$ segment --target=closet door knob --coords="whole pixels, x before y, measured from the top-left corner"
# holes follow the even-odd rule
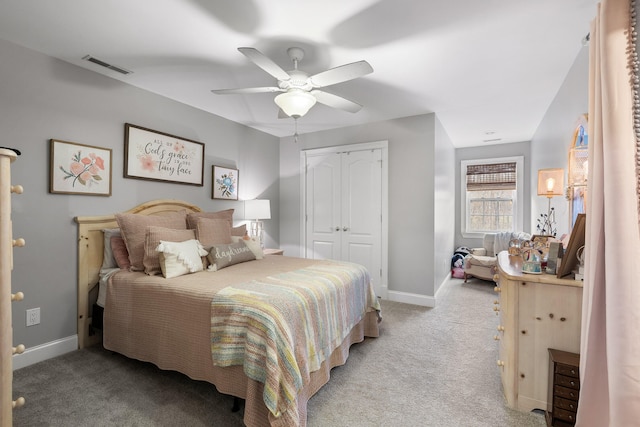
[[[340,227],[336,226],[335,229],[335,231],[340,231]]]
[[[349,230],[349,228],[345,226],[343,227],[343,231],[345,231],[345,232]]]

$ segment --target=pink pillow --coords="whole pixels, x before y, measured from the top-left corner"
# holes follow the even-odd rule
[[[129,254],[129,259],[132,271],[144,271],[143,257],[144,259],[146,228],[149,226],[155,226],[176,229],[187,229],[186,222],[187,210],[171,213],[164,215],[152,215],[150,216],[138,214],[119,213],[115,215],[118,224]]]
[[[124,240],[121,236],[112,236],[110,240],[110,244],[112,249],[113,255],[117,265],[121,269],[128,270],[130,267],[129,256]]]
[[[228,209],[224,210],[215,212],[193,212],[187,214],[187,228],[192,229],[196,229],[197,225],[198,218],[220,219],[224,219],[228,220],[230,224],[232,224],[233,218],[234,209]]]

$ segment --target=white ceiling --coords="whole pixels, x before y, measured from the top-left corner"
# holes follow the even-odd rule
[[[295,131],[293,119],[279,119],[273,93],[245,95],[214,95],[211,89],[276,85],[276,80],[237,51],[238,47],[255,47],[286,70],[293,68],[285,49],[300,45],[307,53],[298,67],[311,74],[358,60],[368,60],[375,72],[364,77],[323,89],[364,105],[360,113],[349,113],[317,104],[298,123],[299,134],[310,132],[435,112],[456,147],[509,142],[530,140],[579,52],[595,13],[598,0],[219,0],[21,0],[0,0],[0,34],[1,38],[274,135],[287,137]],[[126,76],[82,60],[86,54],[134,72]]]

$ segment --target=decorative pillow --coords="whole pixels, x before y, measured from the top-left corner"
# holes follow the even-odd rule
[[[187,222],[188,228],[192,229],[196,229],[197,223],[198,218],[221,219],[227,219],[231,225],[232,224],[233,218],[234,209],[228,209],[224,210],[215,212],[195,212],[187,214]]]
[[[117,266],[121,269],[129,270],[130,268],[129,255],[126,246],[122,237],[120,236],[111,236],[111,246],[113,253]]]
[[[231,222],[227,219],[198,218],[196,222],[196,237],[206,248],[217,244],[227,244],[232,243],[231,236]]]
[[[236,243],[242,240],[247,246],[254,254],[257,260],[263,259],[264,254],[259,242],[254,238],[252,238],[247,235],[243,235],[243,237],[236,236],[232,236],[232,242]]]
[[[182,242],[173,242],[161,241],[157,247],[160,263],[162,273],[165,278],[171,278],[204,270],[201,257],[207,255],[207,252],[197,240],[193,239]]]
[[[209,249],[209,253],[207,257],[211,265],[208,267],[209,271],[216,271],[231,265],[248,261],[255,260],[256,258],[254,254],[243,241],[238,241],[240,242],[221,245],[215,245]]]
[[[116,268],[117,264],[113,254],[112,247],[111,238],[114,236],[121,236],[121,232],[119,228],[115,228],[113,229],[103,229],[104,240],[104,244],[102,269]]]
[[[243,225],[231,228],[231,236],[238,236],[242,237],[246,235],[247,233],[246,224],[243,224]]]
[[[151,216],[136,214],[119,213],[115,215],[127,248],[132,271],[144,271],[143,261],[144,255],[144,247],[146,231],[146,227],[151,226],[156,226],[175,229],[186,229],[186,216],[187,210],[177,212],[165,215],[155,215]]]
[[[182,242],[195,239],[195,231],[187,229],[180,230],[154,226],[148,226],[146,230],[145,239],[143,264],[145,273],[149,275],[161,274],[161,266],[158,252],[156,250],[161,241],[178,242]]]

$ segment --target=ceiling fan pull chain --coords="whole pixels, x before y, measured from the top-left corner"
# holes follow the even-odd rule
[[[298,135],[297,122],[297,118],[294,118],[294,123],[295,128],[294,137],[294,142],[297,143],[298,143]]]

